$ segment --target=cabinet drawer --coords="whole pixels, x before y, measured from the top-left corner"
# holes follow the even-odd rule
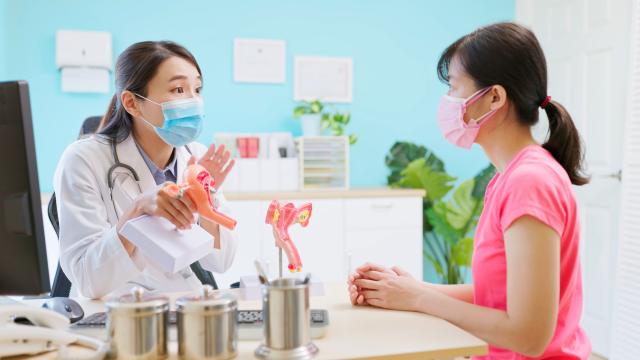
[[[345,204],[345,226],[347,230],[370,229],[387,229],[413,227],[422,227],[422,198],[374,198],[346,199]]]
[[[369,262],[389,267],[398,266],[409,272],[418,279],[422,279],[423,254],[422,247],[422,234],[420,230],[416,229],[404,229],[400,230],[369,230],[349,231],[345,232],[346,242],[345,254],[347,258],[347,268],[349,272],[353,272],[357,267]]]

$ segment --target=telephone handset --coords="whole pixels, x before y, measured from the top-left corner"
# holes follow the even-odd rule
[[[69,319],[53,311],[36,307],[17,304],[19,305],[0,305],[0,357],[20,355],[31,355],[58,349],[60,359],[70,359],[67,353],[67,346],[74,343],[92,348],[96,350],[90,357],[84,357],[88,359],[103,359],[107,350],[107,345],[99,340],[73,333],[68,331]],[[25,318],[34,325],[27,325],[15,322],[21,318]]]

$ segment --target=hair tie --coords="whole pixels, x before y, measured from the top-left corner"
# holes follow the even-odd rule
[[[551,100],[551,96],[546,96],[540,105],[541,108],[544,109],[545,109],[548,104],[549,104]]]

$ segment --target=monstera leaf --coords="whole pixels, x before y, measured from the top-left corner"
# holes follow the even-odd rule
[[[387,179],[389,185],[395,184],[401,177],[401,172],[413,161],[417,159],[424,158],[426,163],[432,170],[441,172],[445,171],[444,163],[434,153],[423,146],[421,146],[408,142],[396,142],[391,148],[385,158],[385,163],[391,172]]]
[[[473,238],[469,237],[466,237],[459,240],[452,248],[452,259],[456,265],[461,266],[471,266],[471,262],[473,250]]]
[[[439,236],[449,244],[452,245],[458,241],[459,237],[459,232],[448,222],[447,218],[447,214],[448,210],[446,204],[442,202],[436,202],[431,208],[427,210],[427,216],[429,220],[433,227],[433,232],[438,236]]]
[[[461,236],[465,236],[470,223],[472,223],[477,215],[477,207],[480,200],[472,196],[475,183],[474,179],[470,179],[460,184],[453,193],[453,196],[446,202],[447,214],[446,218],[448,222],[452,227],[461,232]]]
[[[405,169],[401,171],[400,178],[395,184],[395,186],[406,188],[418,188],[426,190],[426,197],[431,201],[439,200],[447,194],[453,187],[452,183],[457,179],[444,172],[434,170],[428,165],[426,158],[419,158],[408,164]]]
[[[488,184],[494,176],[496,172],[495,167],[491,164],[490,164],[478,173],[474,178],[474,186],[472,192],[472,196],[477,199],[483,199],[484,197],[486,188]]]

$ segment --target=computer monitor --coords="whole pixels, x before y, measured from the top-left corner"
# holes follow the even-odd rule
[[[14,81],[10,82],[0,82],[0,295],[36,295],[48,293],[50,289],[40,195],[28,85],[26,81]]]

